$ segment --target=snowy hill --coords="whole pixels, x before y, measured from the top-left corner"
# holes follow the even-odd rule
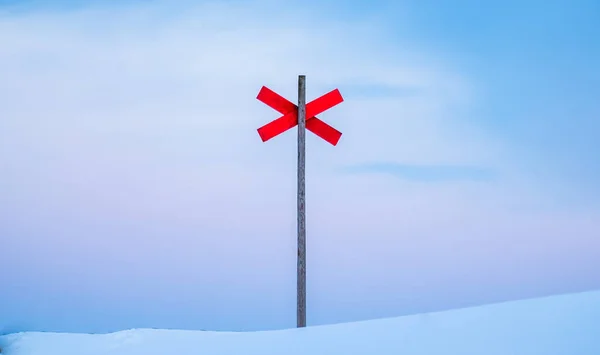
[[[600,291],[512,302],[427,314],[361,322],[275,331],[240,333],[142,329],[129,330],[110,334],[81,334],[32,332],[12,334],[0,337],[0,341],[5,347],[2,355],[142,355],[165,354],[280,355],[370,354],[377,355],[572,355],[600,355]]]

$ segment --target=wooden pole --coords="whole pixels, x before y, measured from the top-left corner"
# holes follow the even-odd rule
[[[299,75],[298,82],[298,158],[297,181],[298,185],[297,206],[297,246],[298,250],[297,269],[297,328],[306,327],[306,239],[305,200],[305,154],[306,112],[306,96],[305,75]]]

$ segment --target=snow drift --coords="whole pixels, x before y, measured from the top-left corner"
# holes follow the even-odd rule
[[[190,354],[221,355],[319,355],[323,354],[408,355],[600,355],[600,291],[511,302],[434,313],[360,322],[275,331],[253,332],[244,333],[140,329],[129,330],[108,334],[82,334],[30,332],[11,334],[0,337],[0,342],[4,344],[3,355],[185,355]]]

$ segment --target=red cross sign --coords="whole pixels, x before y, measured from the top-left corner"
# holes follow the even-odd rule
[[[283,97],[268,88],[263,86],[258,94],[257,99],[284,115],[277,119],[261,127],[257,130],[263,142],[264,142],[292,128],[298,124],[298,113],[297,106]],[[306,104],[306,129],[312,132],[326,141],[335,146],[343,134],[315,116],[342,102],[343,99],[338,89],[336,89]]]

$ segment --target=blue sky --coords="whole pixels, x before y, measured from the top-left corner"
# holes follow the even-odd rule
[[[7,308],[0,327],[77,331],[108,331],[134,327],[162,327],[240,330],[281,328],[295,325],[295,136],[293,130],[263,144],[254,130],[277,117],[273,110],[254,99],[263,84],[293,101],[297,74],[307,74],[308,100],[338,87],[346,101],[319,116],[345,134],[333,148],[309,134],[307,183],[309,263],[309,325],[383,317],[557,293],[598,289],[600,166],[597,159],[600,74],[600,26],[594,18],[600,7],[595,1],[518,2],[434,1],[372,2],[307,2],[304,7],[276,1],[182,2],[28,2],[0,1],[0,96],[0,166],[3,172],[0,206],[0,267],[6,271],[0,303]]]
[[[595,154],[598,143],[594,133],[598,128],[598,106],[593,99],[598,96],[599,80],[597,66],[600,50],[597,38],[600,30],[595,17],[600,5],[594,1],[563,1],[489,2],[484,10],[479,2],[472,1],[443,5],[430,1],[431,6],[415,7],[420,24],[418,31],[435,45],[459,54],[466,69],[485,82],[486,100],[476,121],[528,152],[528,163],[539,169],[544,176],[556,174],[567,181],[585,185],[585,197],[597,196],[600,169]]]
[[[561,183],[573,183],[584,189],[583,196],[597,196],[600,170],[595,154],[598,143],[594,133],[598,128],[599,109],[593,98],[598,97],[599,81],[597,65],[600,54],[600,45],[596,39],[600,33],[596,18],[600,5],[594,1],[508,1],[483,3],[475,1],[419,1],[408,4],[414,37],[452,57],[454,62],[473,76],[485,93],[484,99],[471,119],[517,147],[526,156],[520,156],[531,169],[539,171],[540,178],[561,179]]]

